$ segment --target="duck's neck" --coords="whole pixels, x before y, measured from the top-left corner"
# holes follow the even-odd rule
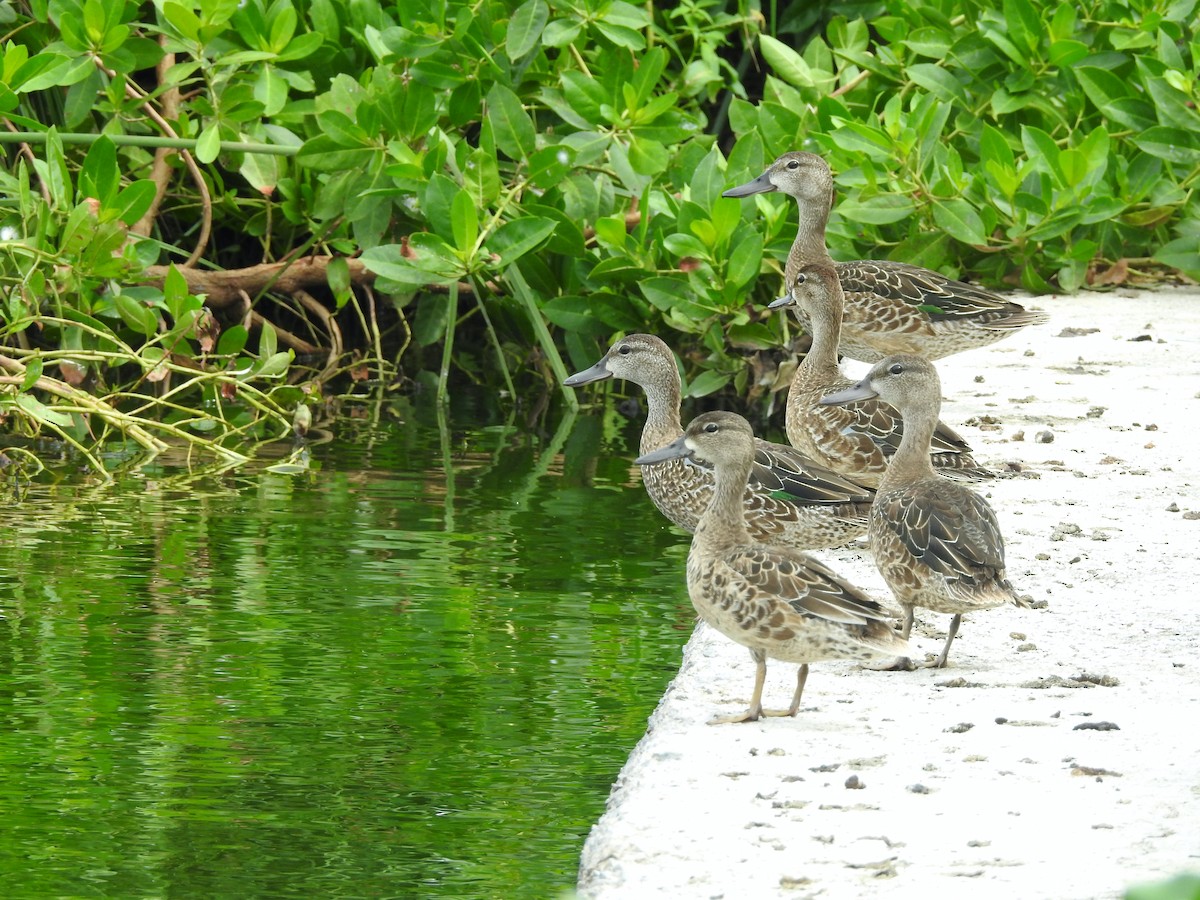
[[[844,302],[840,295],[840,288],[835,285],[834,289],[839,296],[832,298],[829,305],[816,308],[810,316],[811,347],[800,364],[803,371],[810,374],[818,374],[826,378],[836,376],[840,371],[838,365],[838,350],[842,325],[842,310]]]
[[[797,269],[801,266],[821,261],[833,262],[829,255],[826,240],[826,229],[830,210],[829,206],[797,198],[799,215],[797,234],[793,244],[789,260]]]
[[[719,467],[715,470],[715,484],[710,504],[698,523],[692,546],[711,551],[717,551],[753,543],[745,523],[744,496],[752,465],[752,458],[741,463]]]
[[[677,438],[683,431],[680,418],[681,382],[678,373],[672,369],[670,376],[662,380],[642,385],[646,397],[647,407],[647,415],[641,437],[640,452],[644,454],[659,449]]]
[[[925,477],[934,477],[931,453],[931,441],[938,422],[939,410],[936,406],[932,413],[919,414],[914,410],[902,410],[903,433],[899,447],[889,462],[880,490],[885,490],[891,483],[908,482]]]

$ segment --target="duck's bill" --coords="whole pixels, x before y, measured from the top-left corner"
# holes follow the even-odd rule
[[[634,460],[635,464],[642,465],[648,465],[676,459],[686,458],[691,455],[691,451],[686,445],[686,435],[680,435],[676,440],[660,449],[646,453]]]
[[[770,309],[779,309],[788,307],[793,305],[793,299],[790,293],[779,297],[770,303],[767,308]]]
[[[765,173],[751,181],[724,191],[722,196],[729,198],[739,198],[760,193],[772,192],[778,189],[768,178],[767,174]]]
[[[574,374],[565,379],[563,384],[572,387],[579,386],[611,378],[613,374],[606,368],[606,360],[602,360],[589,368]]]
[[[819,401],[822,405],[840,405],[851,402],[870,399],[877,397],[877,393],[863,380],[848,388],[821,397]]]

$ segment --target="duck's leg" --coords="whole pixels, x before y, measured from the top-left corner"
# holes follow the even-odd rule
[[[946,665],[951,644],[958,631],[962,618],[962,614],[955,614],[952,618],[948,631],[948,635],[942,651],[936,661],[926,667],[942,668]]]
[[[880,663],[872,663],[864,664],[863,668],[878,671],[913,671],[918,667],[908,656],[898,656]],[[907,641],[910,637],[914,619],[914,607],[910,605],[904,605],[905,614],[900,636]]]
[[[713,725],[719,724],[756,721],[763,713],[761,702],[761,697],[766,675],[766,655],[764,651],[752,649],[750,653],[756,664],[755,684],[749,708],[742,713],[723,716],[717,716],[709,720],[708,724]]]
[[[808,664],[806,663],[799,667],[797,678],[797,686],[791,703],[788,709],[784,710],[774,710],[762,709],[762,715],[767,716],[795,716],[800,707],[801,699],[803,691],[808,675]]]

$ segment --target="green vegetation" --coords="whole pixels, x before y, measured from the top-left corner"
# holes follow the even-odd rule
[[[0,1],[0,113],[7,126],[0,239],[0,429],[71,445],[99,473],[119,443],[154,453],[168,444],[242,460],[257,442],[288,436],[339,374],[375,385],[426,379],[443,398],[453,377],[540,401],[570,369],[590,364],[617,330],[668,334],[684,356],[691,396],[729,390],[751,402],[770,389],[768,354],[786,340],[783,319],[764,313],[796,223],[785,198],[721,199],[721,189],[755,175],[780,152],[803,146],[828,156],[841,192],[828,237],[835,257],[896,257],[993,283],[1062,289],[1200,273],[1200,135],[1197,0],[1097,0],[1049,6],[1020,0],[791,4],[688,0],[666,7],[613,0],[418,0],[400,3],[305,0],[121,3],[87,0]]]

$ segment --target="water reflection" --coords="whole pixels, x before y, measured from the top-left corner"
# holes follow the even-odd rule
[[[537,440],[504,425],[481,432],[382,424],[313,448],[314,469],[296,476],[241,471],[178,482],[167,468],[126,475],[110,486],[33,486],[22,504],[8,508],[0,535],[0,805],[8,817],[0,857],[5,895],[548,896],[573,884],[579,848],[622,762],[676,666],[692,617],[679,576],[686,547],[631,484],[631,437],[613,420],[583,419]]]

